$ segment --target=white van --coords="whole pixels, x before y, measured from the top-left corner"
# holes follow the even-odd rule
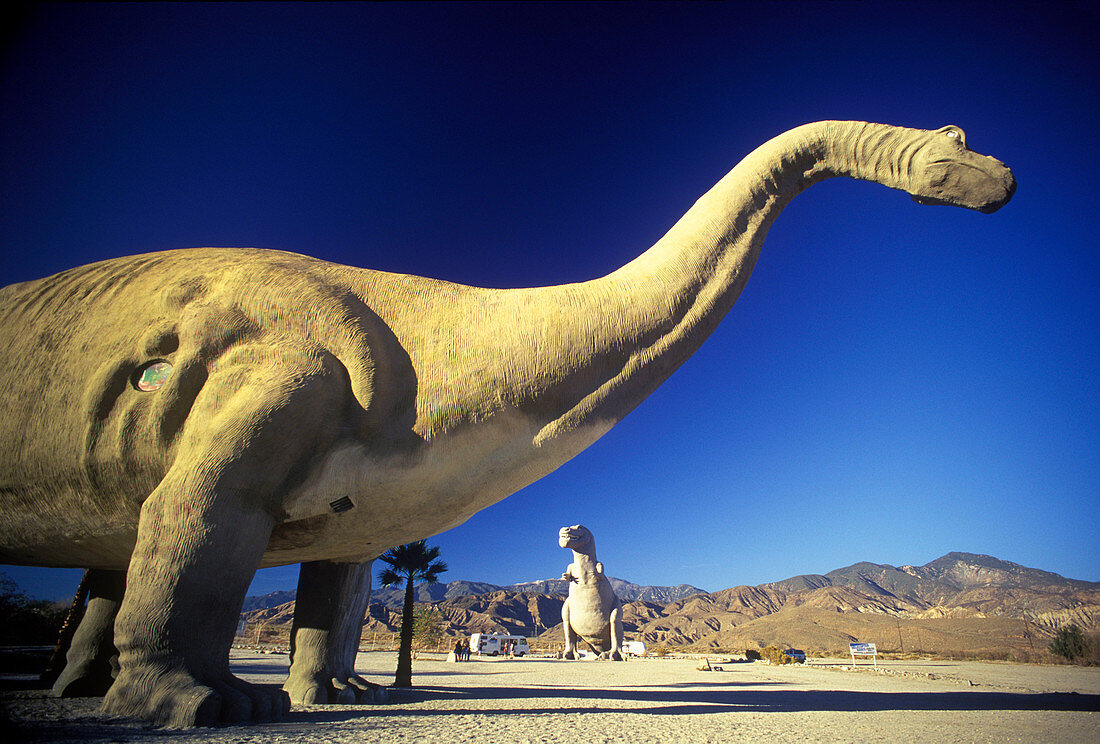
[[[640,657],[645,656],[647,648],[645,643],[642,641],[624,641],[622,644],[622,652],[627,655]]]
[[[521,657],[531,652],[527,638],[523,636],[492,633],[473,633],[470,638],[470,648],[472,653],[482,654],[490,656],[496,656],[506,653],[506,647],[510,645],[513,656]]]

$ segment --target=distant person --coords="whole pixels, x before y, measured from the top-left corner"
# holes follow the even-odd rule
[[[463,642],[457,639],[453,651],[456,661],[463,661]]]

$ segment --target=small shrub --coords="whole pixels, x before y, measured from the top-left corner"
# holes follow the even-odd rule
[[[0,639],[7,645],[47,645],[56,643],[60,629],[68,612],[67,607],[44,600],[29,599],[8,576],[0,573]]]
[[[1048,650],[1057,656],[1061,656],[1071,662],[1075,662],[1080,659],[1084,659],[1090,655],[1091,647],[1090,641],[1077,625],[1070,625],[1058,631]]]
[[[659,646],[654,649],[653,654],[658,657],[663,657],[667,656],[669,652],[666,646]]]
[[[785,654],[778,648],[774,646],[767,646],[763,652],[763,657],[770,663],[776,665],[783,665],[792,663],[793,661],[790,657]]]
[[[755,649],[746,649],[745,654],[746,659],[750,661],[756,661],[762,659],[761,654],[759,650]]]
[[[414,608],[413,641],[412,645],[415,650],[423,651],[436,649],[441,643],[443,639],[443,623],[439,613],[431,606]]]

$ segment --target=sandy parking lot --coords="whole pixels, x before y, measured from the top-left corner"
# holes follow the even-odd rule
[[[723,664],[723,671],[699,672],[700,659],[640,659],[622,663],[541,659],[486,659],[457,664],[431,656],[414,661],[414,689],[398,691],[383,705],[296,707],[286,720],[268,724],[192,730],[157,730],[130,719],[109,719],[97,713],[98,699],[54,700],[45,691],[7,688],[3,693],[4,709],[18,737],[25,741],[156,742],[263,742],[267,744],[301,744],[307,742],[585,742],[1033,742],[1100,742],[1100,669],[946,661],[880,663],[880,671],[847,668],[843,662],[783,667],[743,663]],[[237,674],[253,682],[278,685],[285,676],[287,657],[233,651],[232,664]],[[357,668],[372,681],[390,682],[396,662],[392,652],[359,655]]]

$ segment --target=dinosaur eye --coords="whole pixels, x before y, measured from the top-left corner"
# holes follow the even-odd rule
[[[945,132],[946,136],[954,139],[958,139],[960,135],[957,131],[953,130],[949,130]]]
[[[163,386],[172,372],[172,364],[162,360],[158,360],[146,364],[138,368],[132,379],[134,387],[143,392],[149,392],[157,390]]]

